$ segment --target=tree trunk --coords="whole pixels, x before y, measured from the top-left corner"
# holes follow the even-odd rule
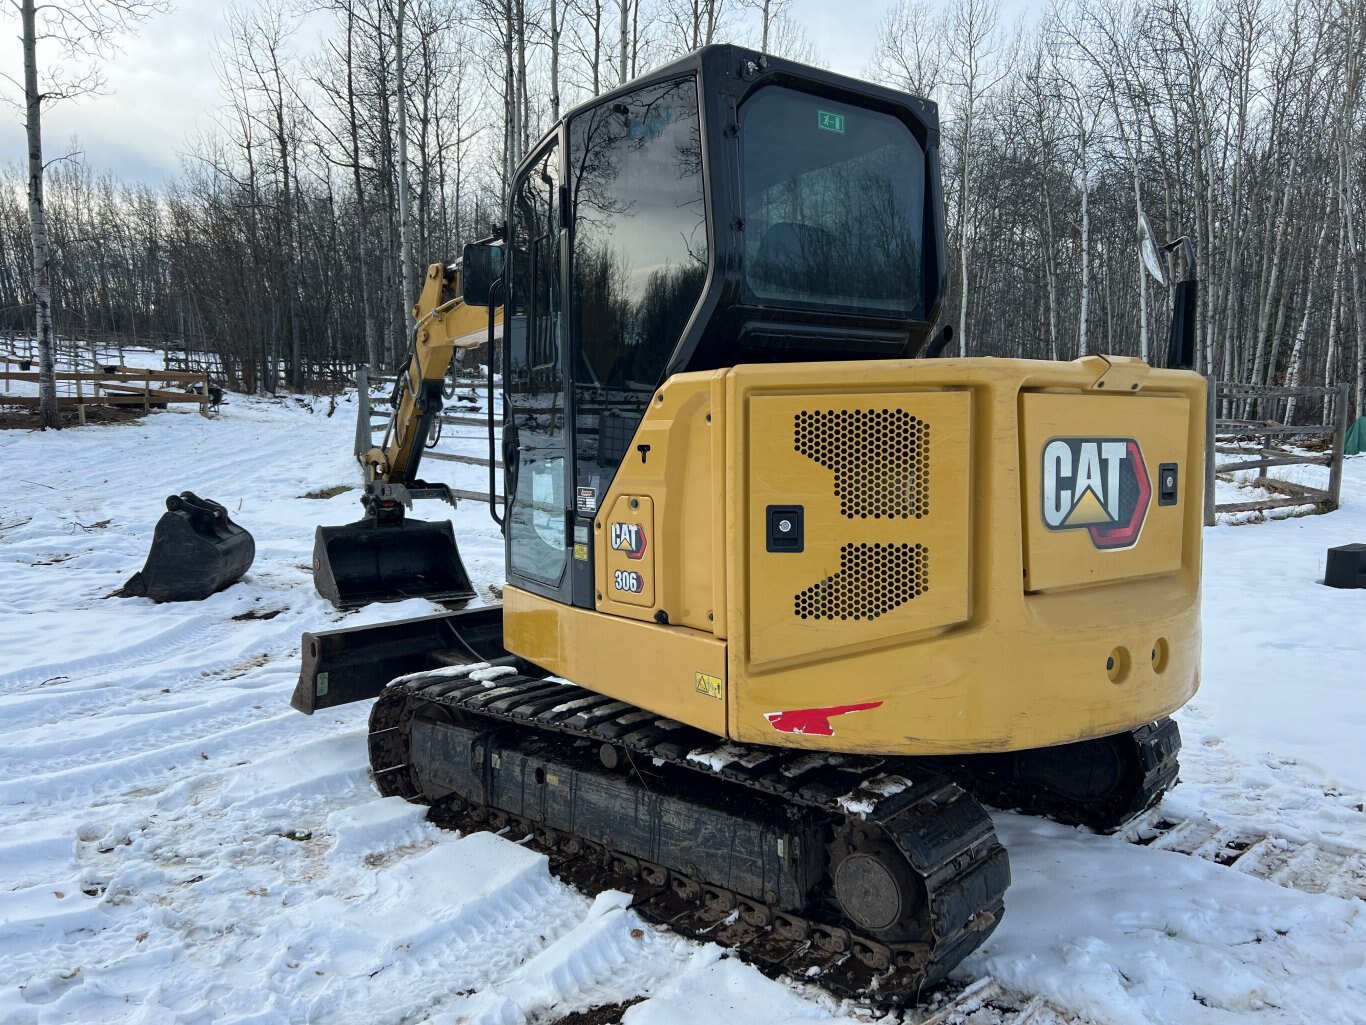
[[[1081,282],[1078,336],[1078,356],[1088,355],[1090,351],[1089,331],[1090,283],[1090,214],[1089,207],[1091,186],[1087,144],[1083,140],[1081,149],[1082,171],[1080,240],[1081,256]]]
[[[551,122],[558,122],[560,115],[559,74],[560,24],[558,18],[558,0],[551,0],[549,5],[550,11],[550,82]]]
[[[347,6],[346,37],[347,107],[354,189],[357,212],[358,263],[357,274],[360,288],[366,360],[370,367],[379,368],[381,364],[378,335],[372,309],[368,253],[370,216],[361,170],[360,138],[354,79],[354,10]]]
[[[1292,348],[1285,383],[1287,387],[1294,388],[1300,384],[1304,350],[1307,338],[1309,322],[1313,311],[1313,301],[1316,279],[1319,275],[1321,262],[1332,212],[1334,196],[1330,193],[1326,198],[1323,210],[1321,227],[1312,256],[1306,281],[1302,316]],[[1287,400],[1286,424],[1293,424],[1296,410],[1296,399],[1293,395]]]
[[[414,299],[413,284],[413,257],[409,223],[408,169],[406,115],[407,102],[403,34],[407,0],[398,0],[395,40],[397,123],[397,183],[399,215],[399,253],[401,290],[400,305],[402,312],[399,323],[406,327],[409,316],[409,309]],[[398,341],[402,351],[403,336]]]
[[[628,80],[628,63],[629,21],[630,0],[619,0],[620,5],[619,36],[619,77],[618,84],[625,84]]]
[[[26,124],[28,145],[28,195],[33,254],[34,319],[39,361],[39,419],[41,428],[61,428],[55,382],[53,329],[51,316],[50,247],[44,208],[41,124],[41,96],[38,90],[36,56],[35,0],[22,0],[21,8],[25,69]]]

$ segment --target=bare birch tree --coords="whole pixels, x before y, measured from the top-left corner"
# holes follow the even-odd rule
[[[37,5],[34,0],[8,0],[9,6],[18,12],[22,25],[24,64],[23,92],[27,141],[29,221],[32,239],[32,291],[39,362],[39,418],[41,429],[60,427],[54,368],[54,338],[50,273],[51,249],[44,208],[44,175],[46,168],[43,155],[42,114],[44,105],[101,90],[105,80],[99,65],[115,51],[120,35],[153,14],[168,9],[166,0],[51,0]],[[48,67],[40,85],[38,46],[39,39],[55,44],[59,60]]]

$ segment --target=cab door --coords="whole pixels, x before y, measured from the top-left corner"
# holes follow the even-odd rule
[[[526,166],[513,185],[508,229],[506,331],[504,358],[504,459],[505,467],[507,575],[511,585],[563,602],[570,601],[568,503],[570,469],[566,385],[565,325],[562,310],[563,232],[561,228],[559,146],[554,138]]]

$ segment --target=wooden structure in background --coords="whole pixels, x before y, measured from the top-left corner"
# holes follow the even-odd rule
[[[1205,497],[1205,523],[1213,526],[1219,513],[1262,512],[1276,508],[1313,506],[1322,512],[1334,511],[1339,506],[1349,401],[1349,386],[1282,387],[1224,383],[1209,379]],[[1217,504],[1214,494],[1217,477],[1250,470],[1259,471],[1255,479],[1237,482],[1273,493],[1270,497],[1245,502]],[[1329,468],[1329,483],[1326,489],[1268,476],[1271,468],[1294,465],[1317,465]],[[1307,407],[1320,414],[1321,424],[1294,424],[1296,410]]]
[[[199,406],[201,415],[210,416],[211,392],[208,374],[179,371],[137,369],[120,366],[90,371],[57,370],[54,374],[59,391],[58,410],[76,409],[80,423],[85,424],[87,407],[141,408],[145,412],[175,403],[193,403]],[[0,382],[4,383],[0,396],[0,405],[36,410],[39,400],[37,395],[20,395],[10,392],[11,382],[24,382],[37,385],[39,374],[36,369],[13,369],[24,363],[13,364],[0,355]]]

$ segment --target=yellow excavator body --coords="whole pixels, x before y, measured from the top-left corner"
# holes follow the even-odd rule
[[[596,610],[578,609],[510,586],[503,597],[505,646],[549,672],[684,723],[743,742],[836,751],[915,755],[1015,751],[1109,735],[1158,719],[1184,704],[1199,685],[1200,507],[1205,382],[1191,373],[1151,369],[1133,359],[1093,356],[1069,363],[976,359],[740,367],[672,378],[658,391],[594,523]],[[1097,484],[1064,497],[1074,518],[1054,529],[1045,517],[1045,475],[1058,473],[1048,445],[1061,437],[1096,443]],[[772,517],[803,515],[800,551],[774,545]],[[1181,466],[1183,501],[1162,504],[1162,466]],[[1098,547],[1094,538],[1108,524],[1133,529],[1124,547]],[[1104,460],[1105,445],[1123,446],[1124,459]],[[1140,507],[1117,509],[1127,487]]]

